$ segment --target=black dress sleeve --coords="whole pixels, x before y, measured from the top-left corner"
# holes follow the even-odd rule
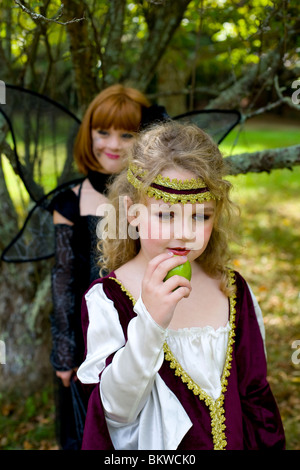
[[[51,361],[54,369],[62,371],[71,369],[77,366],[76,361],[75,314],[75,290],[74,286],[75,278],[75,258],[72,245],[74,227],[69,225],[61,224],[55,225],[55,242],[56,246],[55,255],[55,264],[52,270],[52,283],[53,313],[51,317],[52,346]]]
[[[50,210],[53,212],[54,210],[58,212],[62,215],[67,219],[74,223],[77,222],[80,215],[79,210],[79,198],[72,189],[68,189],[56,195],[53,199],[50,206]]]

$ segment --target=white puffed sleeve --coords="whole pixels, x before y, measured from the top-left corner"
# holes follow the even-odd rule
[[[100,283],[93,286],[87,293],[85,297],[89,318],[89,324],[87,332],[87,353],[86,358],[77,371],[77,375],[80,381],[85,384],[91,384],[99,382],[99,374],[104,370],[106,358],[119,349],[125,344],[125,340],[117,311],[114,306],[113,302],[107,297],[103,290],[103,285]]]
[[[161,366],[164,359],[163,347],[167,332],[156,323],[149,314],[140,297],[134,308],[137,316],[130,321],[128,328],[128,339],[126,343],[117,311],[112,301],[105,296],[102,284],[95,284],[85,296],[89,318],[89,324],[87,332],[87,355],[85,360],[78,370],[77,374],[80,381],[86,384],[99,383],[99,374],[103,371],[99,389],[111,438],[115,449],[176,449],[183,437],[193,424],[177,398],[157,373]],[[116,351],[112,364],[105,368],[106,358]]]
[[[85,296],[89,317],[89,324],[87,332],[87,354],[85,360],[78,370],[77,374],[79,379],[82,383],[89,384],[99,382],[99,374],[103,371],[101,379],[100,393],[106,416],[116,422],[125,423],[133,422],[145,404],[151,392],[156,374],[160,368],[164,359],[163,346],[166,336],[166,331],[155,322],[147,311],[141,299],[138,300],[134,308],[137,315],[129,322],[126,343],[116,308],[111,300],[106,297],[102,284],[96,284]],[[105,368],[106,359],[115,352],[113,362]]]
[[[112,362],[105,370],[102,376],[100,389],[103,405],[106,412],[106,416],[110,419],[122,423],[130,423],[134,422],[147,401],[153,387],[155,377],[161,366],[164,359],[163,346],[166,336],[166,330],[161,327],[155,322],[147,311],[140,297],[133,309],[138,315],[130,321],[127,332],[128,338],[126,345],[117,351]]]

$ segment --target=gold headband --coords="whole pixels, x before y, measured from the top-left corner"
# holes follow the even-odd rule
[[[130,163],[127,173],[127,179],[135,188],[143,190],[149,197],[153,197],[156,199],[163,199],[164,202],[173,203],[171,204],[180,203],[184,204],[189,203],[202,202],[217,198],[209,191],[209,189],[201,178],[187,180],[183,181],[175,179],[170,180],[170,177],[164,177],[159,174],[150,185],[151,186],[145,188],[143,182],[143,178],[147,173],[146,171],[142,171],[136,166]]]

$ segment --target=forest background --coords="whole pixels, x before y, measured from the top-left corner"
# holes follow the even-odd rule
[[[165,106],[170,116],[201,109],[238,109],[242,116],[241,124],[220,144],[224,155],[232,160],[233,168],[230,178],[235,185],[234,198],[241,208],[240,245],[233,245],[234,265],[249,281],[262,307],[266,329],[269,378],[282,415],[287,436],[287,448],[300,450],[300,322],[299,255],[300,219],[299,204],[300,170],[300,104],[300,14],[298,0],[177,0],[137,1],[115,0],[72,0],[14,1],[2,0],[0,8],[0,80],[7,84],[17,85],[45,95],[69,109],[80,119],[88,103],[104,87],[118,82],[139,88],[154,102]],[[0,342],[2,346],[0,360],[0,449],[55,449],[52,371],[49,361],[51,345],[49,316],[52,310],[50,276],[53,259],[18,264],[0,262]],[[30,203],[11,158],[13,148],[10,140],[0,130],[0,203],[1,207],[0,246],[1,252],[16,234],[20,221],[20,214],[28,209]]]

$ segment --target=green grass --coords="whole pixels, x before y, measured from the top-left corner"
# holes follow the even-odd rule
[[[299,145],[300,141],[300,121],[291,120],[287,121],[279,118],[266,118],[255,119],[247,121],[244,125],[238,126],[224,139],[220,146],[225,155],[264,150],[270,148],[279,148],[294,145]]]

